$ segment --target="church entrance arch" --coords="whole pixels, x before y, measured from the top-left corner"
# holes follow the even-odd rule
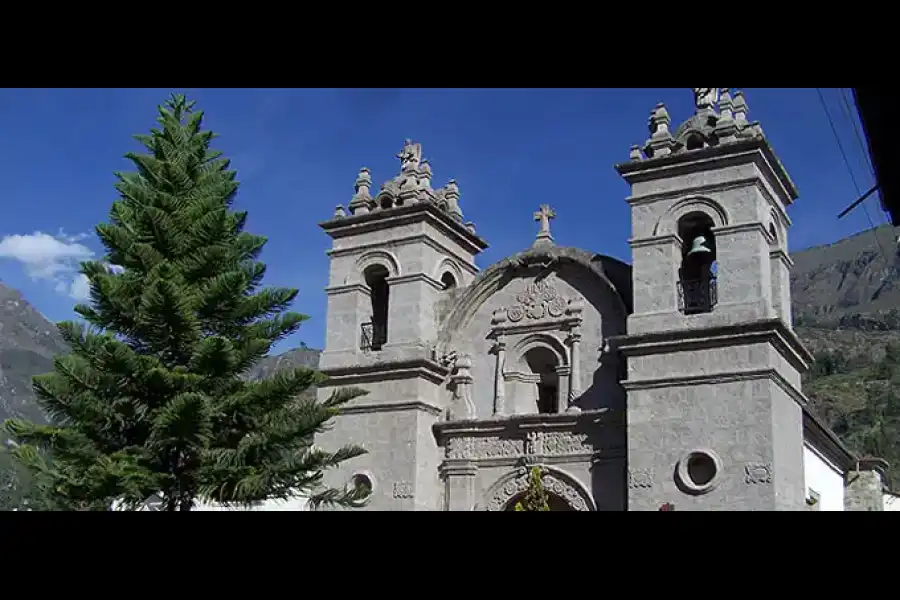
[[[590,495],[574,477],[556,468],[542,466],[545,473],[543,479],[544,487],[551,499],[551,510],[595,511],[593,500]],[[500,512],[514,509],[515,503],[527,489],[529,468],[522,466],[506,474],[490,487],[485,495],[481,510]],[[569,508],[561,508],[561,504],[565,504]]]
[[[548,493],[548,504],[550,511],[574,511],[575,509],[565,500],[559,496],[553,493]],[[525,495],[524,493],[519,493],[508,501],[504,511],[515,511],[515,507],[518,502],[522,501]]]

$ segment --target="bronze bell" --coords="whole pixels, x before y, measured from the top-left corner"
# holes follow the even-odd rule
[[[691,250],[688,252],[688,256],[692,256],[698,254],[704,254],[713,252],[706,246],[706,240],[704,236],[698,236],[693,239]]]

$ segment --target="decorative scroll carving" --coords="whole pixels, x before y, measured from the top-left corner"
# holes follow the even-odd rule
[[[557,318],[564,315],[568,304],[551,283],[545,280],[531,282],[527,285],[524,291],[517,295],[516,299],[517,303],[507,308],[506,312],[508,320],[514,323],[520,322],[526,317],[533,320],[537,320],[547,317]]]
[[[543,483],[546,490],[563,499],[576,511],[589,511],[590,509],[582,493],[571,484],[552,473],[546,473],[543,477]],[[524,492],[528,486],[528,469],[519,469],[515,478],[510,480],[497,491],[487,504],[487,511],[502,511],[515,496]]]
[[[393,483],[393,497],[398,499],[413,498],[414,496],[414,490],[411,482],[407,481],[399,481]]]
[[[635,468],[637,469],[629,469],[628,474],[628,482],[629,488],[636,489],[647,489],[653,487],[653,471],[648,469]]]
[[[747,463],[744,468],[745,476],[745,483],[752,484],[771,483],[772,479],[772,472],[773,468],[771,463]]]
[[[448,459],[478,460],[483,459],[540,456],[561,456],[592,453],[593,449],[588,442],[587,434],[564,432],[552,432],[530,431],[524,439],[499,438],[495,437],[469,437],[451,438],[448,442],[446,453]]]

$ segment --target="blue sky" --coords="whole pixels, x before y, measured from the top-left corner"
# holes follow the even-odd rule
[[[397,153],[406,137],[421,142],[433,169],[435,187],[454,177],[460,185],[462,211],[491,245],[478,262],[483,267],[530,244],[537,230],[531,214],[541,203],[549,203],[557,212],[552,228],[556,242],[618,257],[629,262],[627,188],[612,166],[627,159],[630,146],[647,140],[647,116],[658,101],[666,103],[675,126],[693,113],[690,89],[429,89],[403,90],[238,89],[234,90],[181,89],[206,112],[206,126],[221,134],[217,147],[232,159],[242,184],[237,206],[250,211],[248,230],[270,237],[263,258],[269,266],[267,284],[300,288],[295,309],[313,317],[285,347],[302,342],[317,348],[323,343],[328,237],[316,226],[340,204],[348,204],[359,167],[369,166],[376,186],[398,173]],[[121,155],[138,147],[130,136],[153,127],[157,107],[173,89],[4,89],[0,91],[0,207],[0,280],[17,289],[52,321],[72,318],[73,298],[83,291],[73,273],[78,261],[103,251],[92,232],[95,223],[105,220],[115,195],[113,172],[131,167]],[[758,120],[800,190],[800,199],[789,211],[794,223],[789,239],[793,250],[830,242],[872,226],[861,208],[838,222],[836,215],[858,196],[815,89],[744,89],[752,120]],[[873,183],[864,150],[858,143],[838,89],[822,89],[858,185],[866,191]],[[875,225],[886,222],[875,196],[865,203]]]

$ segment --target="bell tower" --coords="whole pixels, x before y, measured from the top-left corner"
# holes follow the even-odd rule
[[[344,409],[331,430],[320,435],[324,446],[353,443],[365,448],[369,453],[327,474],[329,486],[362,485],[373,489],[365,507],[378,510],[435,510],[440,507],[438,469],[441,460],[431,427],[446,410],[440,389],[450,375],[447,366],[434,352],[439,313],[450,290],[470,284],[478,272],[474,259],[488,245],[474,232],[474,225],[463,221],[458,184],[452,179],[442,188],[432,189],[432,171],[420,144],[407,140],[399,155],[400,173],[382,185],[379,191],[373,194],[370,170],[361,168],[355,183],[355,192],[346,210],[339,205],[331,219],[319,225],[333,239],[330,258],[325,347],[320,359],[320,368],[330,379],[319,389],[320,398],[327,398],[336,387],[359,387],[369,392]]]
[[[634,310],[628,321],[628,333],[618,344],[628,363],[626,382],[628,423],[629,510],[655,510],[670,504],[677,510],[803,510],[805,494],[803,464],[803,398],[799,379],[811,358],[792,331],[787,236],[790,223],[786,210],[797,197],[796,189],[757,122],[750,122],[744,94],[718,88],[694,88],[695,114],[672,132],[667,108],[661,103],[650,113],[650,136],[642,148],[633,146],[629,161],[615,168],[631,186],[632,246]]]

